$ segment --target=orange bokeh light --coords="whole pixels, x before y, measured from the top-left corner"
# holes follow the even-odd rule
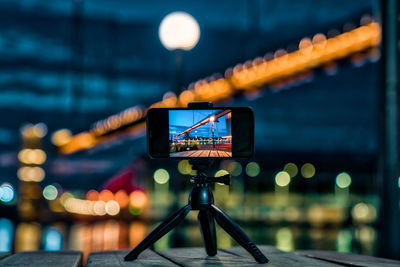
[[[99,200],[101,200],[105,202],[107,202],[111,200],[114,200],[114,196],[112,192],[106,189],[104,190],[102,190],[99,195]]]
[[[130,205],[135,208],[143,208],[147,202],[147,197],[146,193],[140,190],[134,190],[130,195]]]
[[[99,199],[99,193],[95,190],[89,190],[86,194],[86,198],[87,200],[96,201]]]
[[[117,201],[121,208],[122,208],[126,207],[129,203],[129,197],[125,190],[119,190],[115,195],[115,200]]]

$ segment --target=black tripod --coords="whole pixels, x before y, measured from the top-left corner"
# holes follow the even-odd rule
[[[191,178],[191,182],[195,184],[189,195],[188,204],[175,212],[167,218],[156,228],[135,248],[124,258],[126,261],[135,260],[138,255],[174,228],[182,221],[191,210],[199,210],[198,219],[206,251],[209,256],[217,255],[216,233],[214,220],[232,237],[255,258],[258,263],[267,263],[268,259],[263,254],[244,232],[240,228],[232,219],[215,205],[213,195],[208,185],[216,182],[230,185],[230,174],[220,177],[209,177],[204,173],[209,165],[194,165],[193,168],[199,172],[196,176]]]

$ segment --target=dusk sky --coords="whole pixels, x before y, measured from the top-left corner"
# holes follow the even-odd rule
[[[195,124],[199,122],[210,115],[221,110],[169,110],[169,136],[171,140],[173,134],[175,135],[181,132]],[[226,116],[219,118],[217,123],[218,131],[218,135],[215,128],[215,136],[227,136],[226,121]],[[196,134],[193,130],[190,134],[190,136],[195,137],[197,134],[197,137],[209,137],[210,130],[210,126],[211,125],[207,124],[196,129],[197,133]]]

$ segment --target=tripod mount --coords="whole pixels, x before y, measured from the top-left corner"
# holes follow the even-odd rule
[[[221,183],[226,185],[230,185],[230,174],[219,177],[210,177],[206,175],[206,171],[213,161],[207,159],[191,160],[189,162],[197,172],[197,176],[191,177],[190,181],[194,184],[188,199],[188,204],[178,210],[165,219],[162,223],[151,232],[144,240],[125,256],[125,261],[135,260],[141,252],[148,248],[154,243],[182,222],[188,213],[192,210],[199,210],[198,219],[206,251],[209,256],[213,256],[217,254],[217,248],[215,224],[214,219],[221,228],[222,228],[235,240],[252,255],[257,262],[267,264],[268,260],[258,248],[250,239],[231,218],[214,204],[214,198],[212,192],[209,187],[209,184],[216,183]]]

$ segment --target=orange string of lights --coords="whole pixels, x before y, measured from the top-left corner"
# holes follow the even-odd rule
[[[304,38],[300,41],[298,50],[289,53],[281,49],[276,51],[272,59],[258,57],[243,64],[239,64],[232,69],[228,69],[225,73],[225,77],[213,77],[198,81],[177,96],[170,92],[165,94],[162,100],[149,107],[186,107],[189,102],[198,101],[210,101],[215,102],[227,99],[238,93],[254,90],[269,84],[273,84],[299,74],[305,73],[315,68],[331,64],[336,61],[378,46],[381,40],[381,32],[380,25],[374,21],[331,38],[327,38],[323,33],[316,34],[312,39]],[[90,148],[121,133],[137,134],[144,133],[146,111],[143,107],[135,106],[94,124],[91,130],[74,135],[66,144],[59,146],[59,152],[67,154]]]

